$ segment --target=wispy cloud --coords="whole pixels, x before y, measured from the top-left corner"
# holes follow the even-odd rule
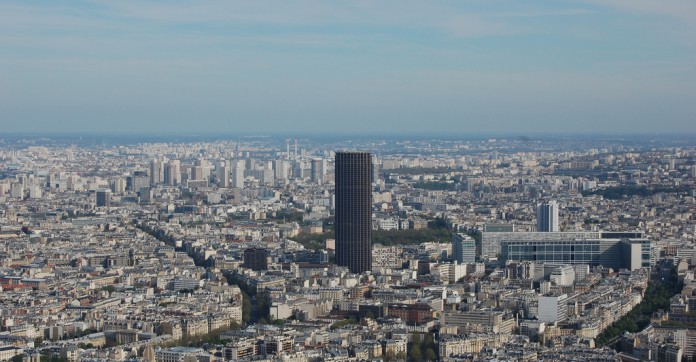
[[[619,10],[640,13],[644,14],[665,16],[683,21],[687,25],[696,26],[696,1],[690,0],[673,0],[665,1],[643,0],[584,0],[585,2],[594,4],[603,7],[612,7]]]
[[[557,17],[578,16],[596,14],[596,11],[588,9],[580,8],[570,8],[568,9],[559,9],[555,10],[549,9],[526,10],[511,12],[498,12],[492,15],[494,17],[529,18],[546,17]]]
[[[646,25],[653,32],[666,41],[674,42],[691,47],[692,49],[696,48],[696,37],[692,34],[696,33],[696,1],[692,0],[673,0],[665,1],[643,0],[583,0],[587,3],[592,4],[600,8],[609,8],[625,14],[634,15],[655,19],[662,18],[661,22],[654,21]]]

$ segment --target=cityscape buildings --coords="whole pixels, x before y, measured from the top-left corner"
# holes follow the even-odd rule
[[[696,37],[696,0],[534,1],[46,1],[2,0],[0,8],[0,362],[689,362],[696,362]]]
[[[11,138],[0,141],[0,359],[40,359],[142,361],[341,361],[417,359],[419,339],[422,359],[446,361],[541,360],[617,360],[694,358],[696,242],[693,214],[696,210],[696,147],[688,142],[576,140],[570,143],[548,139],[419,140],[399,139],[330,141],[298,139],[296,148],[284,139],[249,138],[179,142],[91,143],[85,139]],[[558,205],[558,231],[538,231],[537,205],[553,199]],[[371,152],[339,152],[335,149],[365,149]]]

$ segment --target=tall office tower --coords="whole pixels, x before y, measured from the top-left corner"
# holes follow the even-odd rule
[[[164,180],[165,184],[173,186],[181,184],[181,168],[179,160],[171,160],[166,164],[164,171]]]
[[[163,183],[166,185],[171,185],[170,181],[171,179],[171,165],[170,163],[166,163],[164,166],[163,171]]]
[[[204,178],[203,171],[204,173],[204,168],[201,166],[195,166],[191,167],[191,175],[190,180],[203,180]]]
[[[216,175],[218,182],[218,186],[224,188],[228,188],[230,185],[230,170],[228,166],[227,165],[227,161],[223,161],[218,164],[217,170],[216,168],[217,175]]]
[[[150,183],[150,178],[145,171],[134,171],[132,176],[127,177],[127,189],[131,191],[138,192],[141,188],[145,187],[149,187]]]
[[[373,157],[373,163],[372,178],[372,182],[378,182],[379,180],[380,163],[377,157]]]
[[[10,193],[11,197],[16,198],[24,198],[24,186],[20,183],[12,183],[10,187]]]
[[[160,160],[155,159],[150,161],[150,184],[152,185],[161,184],[163,181],[164,167],[164,163]]]
[[[123,177],[119,177],[112,179],[110,182],[110,187],[112,192],[116,194],[121,194],[125,192],[126,188],[126,181]]]
[[[111,191],[106,189],[100,189],[96,191],[96,206],[99,207],[109,207],[110,205]]]
[[[239,160],[232,161],[231,174],[231,186],[235,188],[244,188],[245,172],[245,161]]]
[[[274,170],[271,168],[265,168],[261,170],[259,170],[259,181],[261,184],[268,185],[273,185],[275,181],[274,176]]]
[[[372,201],[372,185],[371,180],[372,158],[369,152],[337,152],[335,156],[335,229],[336,263],[341,266],[347,266],[352,273],[360,273],[371,270],[371,253],[372,245],[371,241],[372,221],[371,207]]]
[[[256,160],[252,158],[247,158],[245,161],[245,166],[246,170],[252,170],[256,169]]]
[[[41,199],[42,197],[42,190],[40,186],[36,185],[33,185],[29,187],[29,198],[32,199]]]
[[[49,174],[47,177],[46,183],[46,187],[51,188],[55,188],[57,178],[55,174]],[[693,170],[694,170],[693,166],[692,169]]]
[[[292,164],[292,174],[293,178],[297,179],[301,179],[305,177],[306,177],[305,170],[305,162],[301,160],[294,160]]]
[[[275,179],[280,180],[287,180],[289,176],[289,164],[287,161],[283,160],[274,160]]]
[[[559,230],[558,204],[554,200],[549,202],[540,204],[537,208],[537,232],[558,232]]]
[[[311,181],[319,184],[323,183],[324,169],[324,161],[321,159],[312,159],[311,162]]]
[[[208,180],[211,172],[212,168],[208,160],[202,159],[196,159],[193,164],[191,175],[193,176],[188,179],[197,180]]]
[[[461,233],[454,233],[452,241],[452,256],[454,260],[460,263],[475,263],[476,253],[476,244],[475,240],[468,235]]]

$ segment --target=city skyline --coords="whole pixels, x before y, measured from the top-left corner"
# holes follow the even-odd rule
[[[14,361],[53,358],[153,362],[174,360],[303,362],[372,360],[461,361],[462,357],[482,361],[525,359],[551,361],[575,359],[613,361],[629,352],[610,349],[613,342],[632,347],[629,358],[638,358],[648,349],[673,361],[696,357],[693,309],[696,274],[696,143],[654,137],[625,139],[576,137],[536,139],[527,137],[468,139],[403,138],[369,139],[245,137],[230,139],[156,138],[152,143],[117,137],[30,137],[0,138],[0,307],[0,359]],[[556,231],[539,232],[538,204],[557,201]]]
[[[71,0],[60,2],[7,0],[0,3],[0,361],[243,362],[349,362],[638,361],[696,361],[696,39],[696,0],[609,0],[535,1],[296,0],[236,1]]]
[[[215,2],[203,5],[194,3],[92,2],[73,1],[56,5],[9,1],[0,5],[0,30],[5,35],[2,39],[0,106],[4,132],[164,132],[195,133],[210,130],[225,133],[348,133],[354,125],[380,133],[402,132],[547,134],[598,131],[619,133],[696,132],[693,120],[696,110],[691,99],[696,92],[693,33],[696,4],[683,0],[657,5],[647,1],[587,1],[564,3],[546,1],[533,4],[476,1],[439,4],[344,2],[255,3]]]

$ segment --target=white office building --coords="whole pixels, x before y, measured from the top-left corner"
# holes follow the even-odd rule
[[[540,204],[537,208],[537,232],[559,232],[559,226],[558,205],[554,200],[549,202]]]

